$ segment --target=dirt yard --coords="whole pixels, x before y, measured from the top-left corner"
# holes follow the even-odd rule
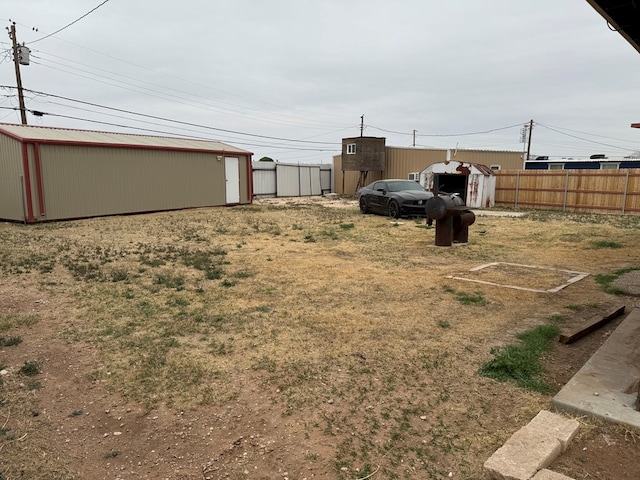
[[[27,226],[0,222],[0,480],[29,479],[440,479],[485,479],[481,465],[509,436],[550,405],[551,399],[616,327],[617,321],[568,346],[556,343],[545,361],[548,392],[534,392],[478,375],[479,367],[492,358],[491,349],[518,342],[514,335],[554,319],[566,330],[614,302],[634,308],[638,297],[607,294],[595,277],[640,266],[637,244],[639,217],[538,213],[519,218],[479,217],[470,230],[470,244],[448,248],[434,247],[434,230],[425,228],[424,221],[361,215],[352,200],[315,198],[302,200],[261,200],[249,206],[94,219]],[[577,480],[640,479],[640,431],[581,417],[579,436],[551,468]],[[468,270],[494,261],[547,268],[490,272],[492,280],[546,288],[566,279],[553,268],[591,274],[557,293],[531,292],[457,280],[449,277],[474,276]]]

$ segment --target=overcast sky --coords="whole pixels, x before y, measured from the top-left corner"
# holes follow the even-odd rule
[[[340,150],[341,138],[360,135],[360,120],[364,114],[365,135],[387,137],[387,146],[413,145],[425,147],[522,151],[521,126],[533,118],[532,154],[556,156],[585,156],[599,152],[622,157],[640,149],[640,129],[632,129],[629,124],[640,121],[640,55],[584,0],[394,0],[185,0],[179,1],[105,0],[3,0],[0,18],[7,26],[16,21],[17,39],[31,49],[31,65],[20,68],[28,109],[44,113],[43,117],[28,113],[28,124],[175,136],[184,135],[220,140],[254,152],[256,160],[266,155],[282,162],[329,162]],[[16,89],[1,88],[0,93],[0,122],[20,123]],[[1,39],[0,85],[16,87],[9,35]],[[54,33],[100,5],[96,10],[59,32]]]

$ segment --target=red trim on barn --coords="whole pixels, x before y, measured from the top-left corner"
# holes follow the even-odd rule
[[[193,152],[202,153],[233,155],[247,155],[247,152],[234,151],[230,150],[214,150],[203,148],[202,149],[194,148],[150,145],[130,144],[124,144],[101,142],[70,141],[64,140],[36,139],[30,139],[27,141],[34,141],[40,144],[72,146],[93,147],[113,148],[143,150],[168,151]],[[16,137],[18,140],[25,141],[23,138]]]
[[[28,150],[28,145],[25,143],[22,144],[23,166],[23,174],[24,178],[25,190],[27,213],[27,217],[25,220],[28,222],[35,222],[36,218],[35,220],[33,213],[33,208],[31,186],[31,181],[29,161]]]
[[[248,203],[252,203],[253,197],[253,181],[252,160],[251,155],[247,155],[246,157],[247,165],[247,173],[248,195]]]
[[[632,125],[631,123],[631,128],[640,128],[640,123],[633,123]]]
[[[26,140],[22,137],[13,133],[0,128],[0,132],[2,132],[2,134],[15,140],[17,140],[22,143],[23,142]]]
[[[45,211],[44,198],[42,176],[41,164],[40,157],[40,146],[37,142],[33,144],[34,150],[34,154],[35,170],[37,190],[38,197],[39,211],[39,216],[45,216]]]

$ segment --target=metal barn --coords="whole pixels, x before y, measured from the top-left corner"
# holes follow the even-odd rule
[[[0,219],[33,223],[45,221],[216,206],[252,203],[252,176],[251,159],[252,153],[220,142],[18,125],[0,123]]]
[[[493,171],[485,165],[452,161],[432,164],[420,172],[419,181],[425,188],[437,194],[438,192],[457,193],[465,201],[465,205],[471,208],[486,208],[493,207],[495,203],[495,195],[496,177]]]
[[[370,183],[377,180],[395,178],[406,178],[413,179],[419,177],[419,173],[431,164],[442,162],[448,159],[466,163],[483,164],[494,170],[519,169],[523,168],[522,152],[508,151],[470,150],[458,149],[454,150],[407,147],[395,147],[385,146],[386,165],[383,171],[370,171],[365,182]],[[333,157],[334,173],[334,191],[339,194],[351,195],[355,194],[360,172],[348,171],[343,171],[342,162],[343,155],[337,155]]]

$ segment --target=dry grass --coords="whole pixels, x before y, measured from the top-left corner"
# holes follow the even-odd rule
[[[469,245],[449,249],[433,248],[433,230],[420,229],[422,222],[361,215],[355,206],[337,209],[319,203],[274,205],[265,202],[251,206],[96,219],[31,226],[0,224],[0,277],[34,286],[72,305],[74,314],[59,324],[57,333],[69,342],[94,344],[101,354],[91,378],[104,380],[114,389],[152,409],[160,403],[182,409],[225,404],[246,394],[245,385],[256,381],[275,409],[285,415],[305,417],[309,434],[321,432],[335,443],[334,464],[338,478],[363,477],[376,471],[383,478],[440,478],[453,470],[458,478],[479,477],[481,465],[517,422],[525,422],[547,405],[550,397],[477,376],[478,367],[490,358],[490,347],[512,342],[515,334],[544,322],[551,315],[568,313],[571,306],[606,302],[607,296],[590,277],[556,294],[530,293],[446,279],[488,262],[509,262],[601,274],[640,264],[640,252],[635,248],[638,217],[588,216],[573,215],[529,218],[479,217],[471,228]],[[614,250],[593,249],[594,241],[613,238],[623,246]],[[529,271],[517,270],[517,283],[526,285]],[[547,279],[531,277],[532,285]],[[484,300],[463,302],[462,297]]]

